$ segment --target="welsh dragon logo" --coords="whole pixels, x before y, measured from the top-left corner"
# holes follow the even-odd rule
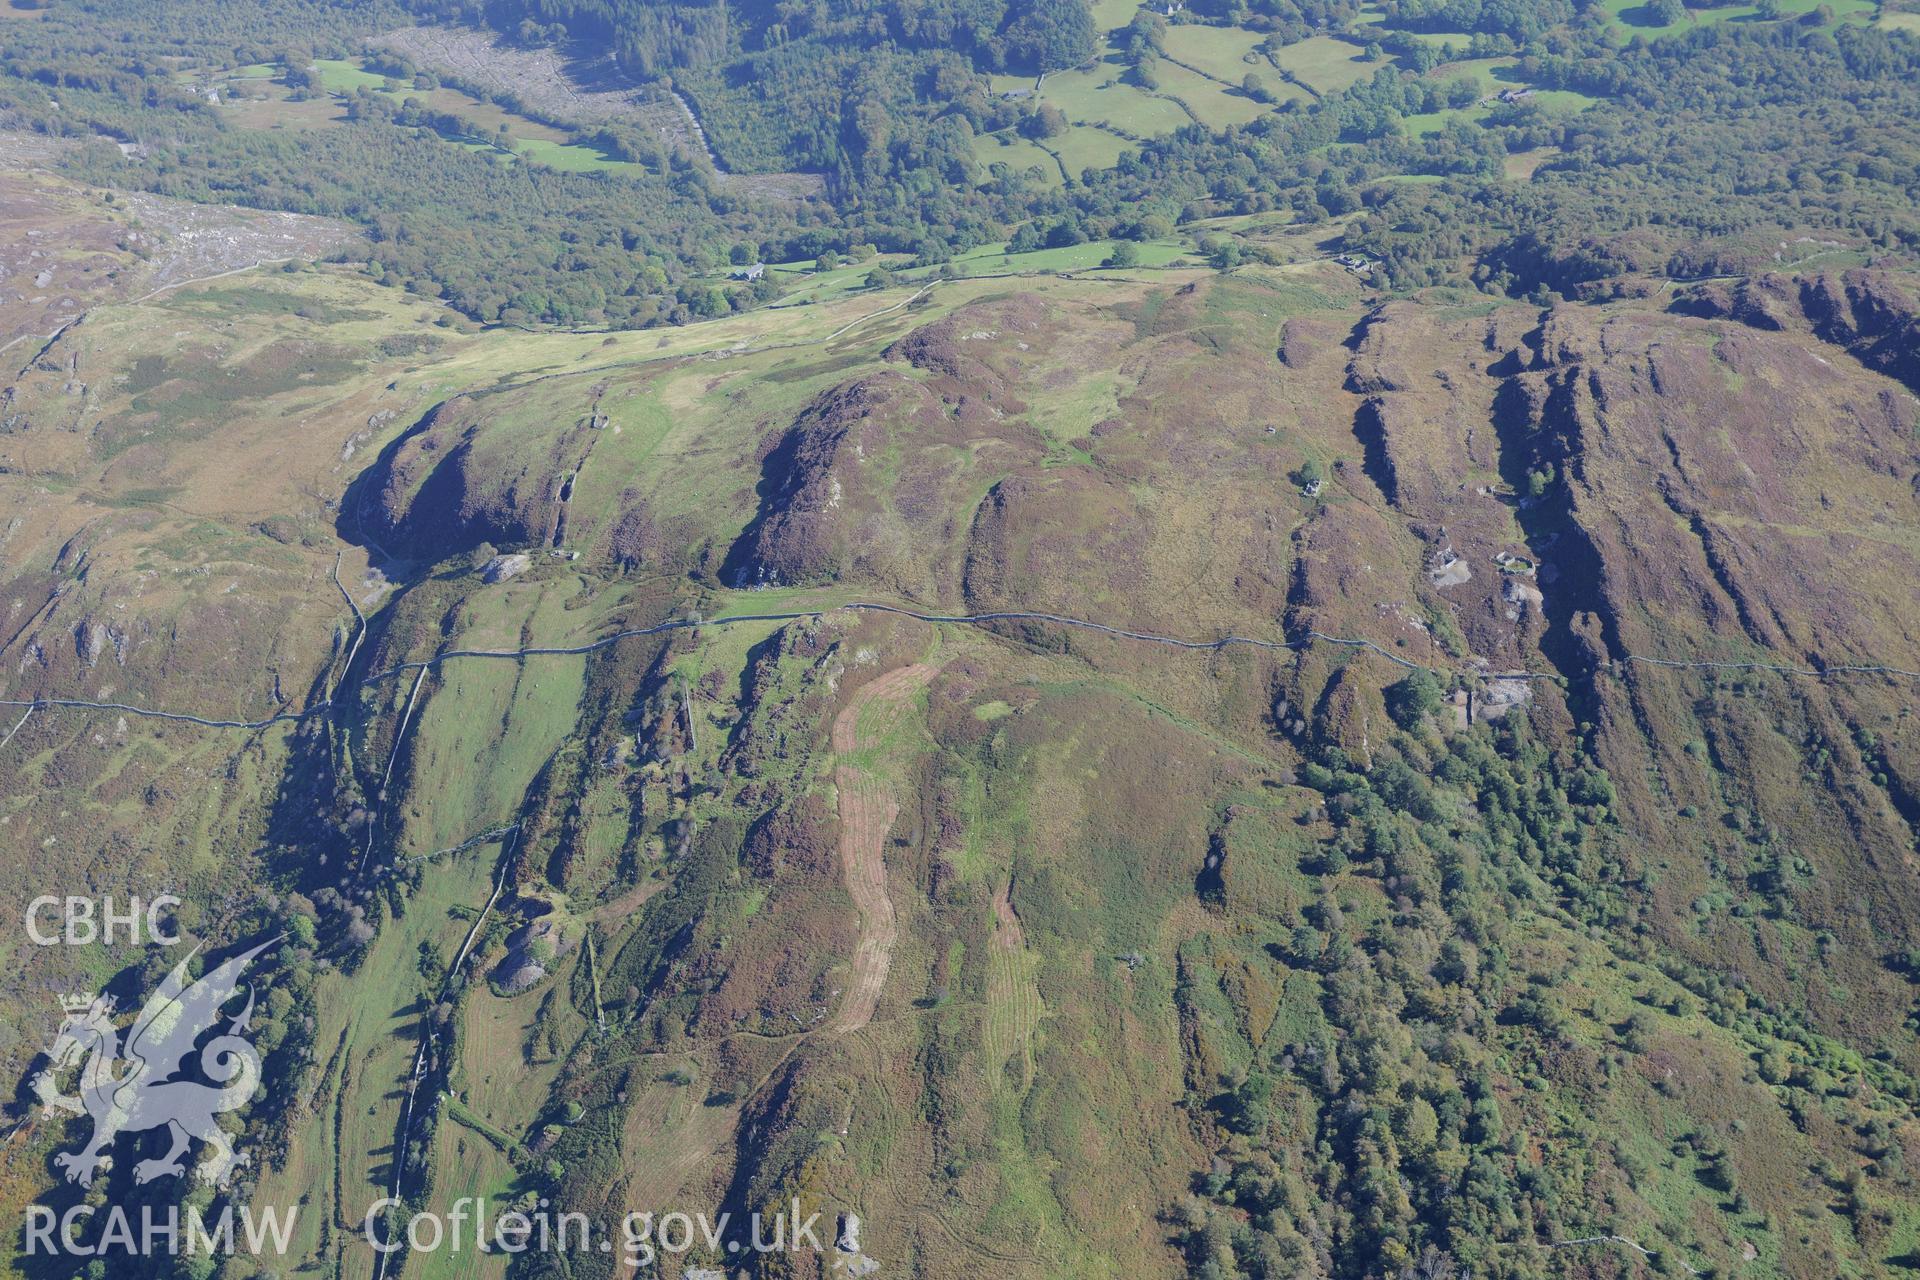
[[[244,1009],[198,1051],[200,1070],[214,1085],[181,1076],[201,1037],[215,1028],[247,965],[278,938],[229,959],[196,981],[187,976],[190,953],[155,990],[127,1031],[124,1048],[114,1022],[115,1004],[110,996],[63,998],[64,1020],[48,1055],[52,1066],[30,1078],[29,1085],[47,1111],[92,1118],[92,1138],[78,1150],[56,1154],[53,1160],[68,1180],[89,1187],[100,1168],[111,1165],[111,1150],[118,1136],[166,1128],[171,1145],[165,1155],[140,1161],[133,1170],[138,1184],[186,1171],[183,1159],[195,1138],[211,1150],[195,1169],[202,1181],[225,1186],[235,1168],[246,1162],[217,1123],[218,1115],[243,1107],[257,1091],[261,1078],[260,1055],[244,1036],[255,1004],[250,986]],[[56,1078],[79,1064],[78,1093],[62,1094]]]

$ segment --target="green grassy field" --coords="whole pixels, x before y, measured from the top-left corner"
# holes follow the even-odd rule
[[[1561,153],[1558,148],[1546,147],[1524,152],[1510,154],[1506,159],[1503,167],[1506,178],[1529,182],[1539,167]]]
[[[1106,169],[1117,163],[1121,154],[1135,146],[1131,142],[1099,128],[1082,127],[1070,129],[1059,137],[1040,144],[1043,149],[1051,147],[1068,174],[1077,179],[1088,169]]]
[[[407,87],[402,81],[365,70],[357,60],[337,59],[318,59],[313,65],[322,86],[328,93],[351,94],[363,88],[378,91],[398,91]]]
[[[876,265],[886,264],[897,272],[902,281],[910,284],[929,280],[939,273],[938,267],[914,268],[907,266],[911,260],[899,255],[884,255],[880,258],[816,273],[808,262],[769,265],[783,285],[783,296],[774,309],[781,310],[847,298],[866,291],[865,280]],[[1081,244],[1008,255],[1004,243],[981,246],[954,256],[947,265],[964,277],[1076,271],[1098,268],[1114,249],[1109,241],[1092,241]],[[1139,269],[1162,269],[1195,253],[1189,242],[1173,237],[1136,243]]]
[[[1059,165],[1054,156],[1032,142],[1008,131],[996,134],[980,135],[974,142],[975,155],[981,166],[983,179],[988,176],[992,165],[1005,163],[1016,172],[1037,169],[1045,186],[1060,186],[1064,180]]]
[[[1140,9],[1139,0],[1093,0],[1089,7],[1093,18],[1096,31],[1105,34],[1126,26]]]
[[[1216,81],[1163,58],[1156,69],[1160,84],[1159,92],[1185,105],[1201,123],[1215,130],[1248,123],[1271,110],[1267,105],[1258,102],[1235,90],[1231,92]]]
[[[1535,91],[1528,100],[1544,111],[1558,115],[1575,114],[1598,104],[1600,100],[1588,94],[1571,90],[1544,89]]]
[[[1479,59],[1467,59],[1441,64],[1428,73],[1428,78],[1442,83],[1460,79],[1468,79],[1474,82],[1483,96],[1491,96],[1503,89],[1521,86],[1525,83],[1519,78],[1517,64],[1508,58],[1483,58]]]
[[[1468,107],[1410,115],[1402,119],[1401,126],[1405,133],[1414,136],[1438,134],[1455,122],[1474,123],[1484,120],[1495,114],[1500,108],[1486,103],[1477,103]],[[1597,99],[1576,91],[1540,90],[1526,100],[1543,114],[1561,117],[1575,114],[1597,103]]]
[[[1292,76],[1322,95],[1333,93],[1372,76],[1380,65],[1366,61],[1362,49],[1349,41],[1326,36],[1317,36],[1282,47],[1274,55],[1274,61]]]
[[[1170,26],[1166,33],[1165,46],[1169,55],[1229,84],[1237,85],[1246,72],[1270,69],[1264,55],[1257,51],[1261,39],[1255,33],[1239,28],[1192,24]]]
[[[911,260],[899,255],[884,256],[838,267],[828,271],[816,271],[812,262],[799,261],[782,264],[769,264],[769,269],[781,285],[783,295],[776,308],[810,305],[856,293],[864,288],[866,277],[879,265],[895,267]]]
[[[1628,33],[1653,38],[1670,35],[1702,25],[1731,21],[1748,22],[1760,20],[1757,6],[1742,4],[1708,8],[1689,8],[1684,18],[1677,23],[1661,24],[1656,22],[1649,8],[1640,0],[1601,0],[1600,8]],[[1781,0],[1780,9],[1783,17],[1791,19],[1814,11],[1827,2],[1837,22],[1871,22],[1879,9],[1873,0]]]
[[[975,139],[975,156],[984,168],[999,161],[1021,169],[1038,164],[1052,183],[1061,180],[1060,168],[1076,180],[1086,167],[1110,168],[1133,140],[1163,136],[1196,121],[1215,129],[1248,123],[1273,108],[1244,94],[1240,82],[1251,71],[1276,102],[1308,96],[1278,75],[1263,56],[1246,62],[1257,42],[1254,34],[1236,29],[1183,25],[1168,31],[1169,57],[1155,62],[1159,87],[1152,91],[1132,81],[1128,67],[1117,57],[1108,57],[1092,65],[1048,75],[1039,97],[1060,109],[1070,125],[1065,134],[1036,143],[1007,131]],[[993,92],[1002,93],[1030,88],[1027,79],[1002,75],[989,78]]]
[[[504,124],[514,139],[528,141],[564,142],[568,135],[563,131],[530,119],[456,89],[443,86],[423,92],[410,87],[390,96],[403,100],[408,97],[419,99],[431,110],[457,115],[480,127],[483,131],[492,132]]]
[[[1441,133],[1454,122],[1476,123],[1486,118],[1490,112],[1487,107],[1477,104],[1470,107],[1426,113],[1416,113],[1402,118],[1400,124],[1403,132],[1410,136],[1426,136]]]
[[[221,72],[214,78],[224,81],[264,80],[273,78],[280,74],[280,65],[272,63],[255,63],[237,66]],[[183,82],[193,82],[208,78],[206,71],[183,69],[174,73],[176,80]]]
[[[1060,108],[1071,124],[1104,125],[1123,135],[1151,137],[1170,132],[1188,123],[1186,115],[1176,105],[1125,79],[1125,67],[1107,60],[1089,68],[1059,73],[1048,78],[1041,98]]]
[[[975,275],[1009,272],[1082,270],[1097,267],[1113,251],[1111,242],[1099,241],[1083,244],[1016,254],[1006,254],[1003,246],[983,246],[955,258],[954,263],[964,274]],[[1139,242],[1137,246],[1141,267],[1163,267],[1192,251],[1189,246],[1175,239]]]
[[[644,166],[622,160],[599,149],[582,144],[515,137],[514,153],[527,160],[557,169],[579,172],[595,171],[618,172],[640,172]]]

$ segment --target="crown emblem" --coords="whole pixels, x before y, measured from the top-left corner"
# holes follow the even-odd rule
[[[187,1172],[185,1157],[196,1139],[209,1150],[194,1171],[200,1180],[221,1187],[248,1157],[237,1150],[216,1117],[245,1107],[257,1092],[262,1076],[260,1054],[244,1035],[255,995],[249,986],[246,1010],[229,1018],[222,1009],[237,993],[246,965],[281,940],[274,937],[232,957],[195,980],[188,977],[189,954],[158,984],[124,1032],[114,1024],[115,998],[105,993],[55,993],[67,1017],[46,1057],[50,1065],[31,1079],[44,1111],[89,1118],[94,1126],[89,1140],[77,1150],[56,1152],[52,1162],[70,1181],[86,1188],[111,1160],[111,1150],[121,1135],[168,1128],[174,1141],[166,1154],[138,1162],[131,1171],[135,1184]],[[199,1071],[216,1083],[171,1078],[197,1048]],[[78,1072],[78,1092],[62,1093],[59,1076]]]

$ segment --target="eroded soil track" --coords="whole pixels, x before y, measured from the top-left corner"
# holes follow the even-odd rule
[[[890,672],[857,690],[830,729],[841,826],[839,849],[843,877],[858,913],[858,935],[844,994],[834,1014],[813,1030],[801,1032],[768,1068],[748,1095],[757,1094],[800,1047],[817,1035],[840,1036],[863,1029],[872,1020],[889,971],[899,930],[889,893],[884,854],[886,838],[900,809],[890,782],[854,761],[855,755],[884,741],[904,714],[911,696],[938,671],[934,665],[917,664]],[[694,1107],[675,1118],[671,1103],[662,1101],[656,1110],[637,1111],[628,1119],[629,1134],[671,1132],[666,1157],[644,1163],[630,1178],[625,1197],[629,1212],[654,1208],[667,1202],[705,1169],[740,1122],[742,1106]]]
[[[859,1030],[871,1021],[887,976],[898,932],[885,866],[885,840],[900,809],[889,781],[876,776],[851,758],[862,749],[885,739],[914,692],[927,683],[938,669],[923,663],[896,669],[861,687],[833,723],[831,743],[838,760],[834,769],[840,817],[839,851],[844,881],[859,914],[859,932],[846,994],[827,1027],[836,1034]]]

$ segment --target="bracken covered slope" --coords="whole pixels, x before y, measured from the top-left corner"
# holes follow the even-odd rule
[[[462,337],[422,327],[419,307],[326,275],[259,284],[262,324],[237,333],[193,295],[88,319],[20,372],[7,429],[4,696],[69,695],[252,721],[333,698],[329,712],[251,734],[62,709],[22,729],[1,794],[9,867],[41,857],[99,885],[184,887],[194,928],[223,943],[284,927],[267,1027],[283,1075],[245,1120],[258,1161],[237,1195],[309,1198],[294,1260],[372,1275],[355,1223],[386,1186],[442,1210],[460,1196],[543,1197],[609,1221],[628,1210],[817,1207],[891,1276],[1366,1276],[1899,1275],[1920,1253],[1915,841],[1920,779],[1911,678],[1839,667],[1920,668],[1920,408],[1912,282],[1880,272],[1714,284],[1626,302],[1541,308],[1447,295],[1378,303],[1338,270],[1313,267],[1079,281],[961,282],[841,333],[850,311],[798,336],[743,320],[656,338]],[[612,1275],[617,1258],[412,1256],[404,1275]],[[975,626],[837,608],[858,601],[941,615],[1037,611],[1165,637],[1291,642],[1188,649],[1027,617]],[[83,977],[37,955],[5,993],[13,1066],[28,1071],[44,985]],[[9,1197],[67,1204],[44,1159],[64,1135],[42,1121],[15,1142]],[[249,380],[255,402],[217,411],[188,399],[183,361]],[[827,1274],[832,1254],[699,1259],[771,1276]],[[595,651],[403,665],[450,651],[579,647]],[[689,616],[804,615],[610,638]],[[331,578],[336,556],[367,627],[349,626]],[[473,960],[447,974],[476,919]]]

